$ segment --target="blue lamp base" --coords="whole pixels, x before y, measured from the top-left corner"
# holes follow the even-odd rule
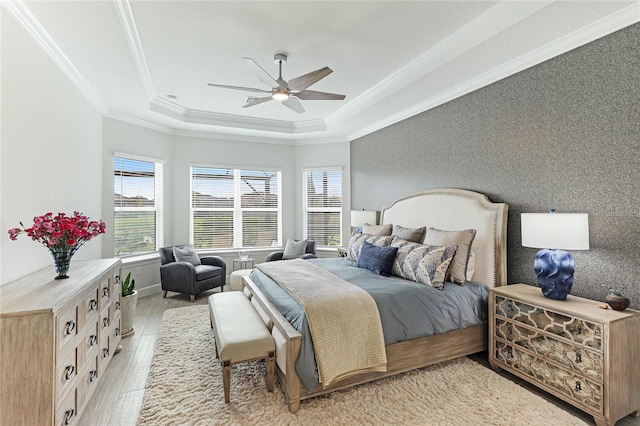
[[[537,252],[534,263],[534,270],[537,276],[538,285],[542,290],[543,295],[548,298],[556,300],[566,300],[567,295],[571,292],[574,278],[574,260],[570,253],[560,250],[552,250],[544,249]]]

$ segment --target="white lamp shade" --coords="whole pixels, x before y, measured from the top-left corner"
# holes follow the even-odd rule
[[[356,211],[351,211],[351,227],[362,227],[365,223],[373,225],[377,224],[377,211],[354,210]]]
[[[589,235],[588,214],[584,213],[521,213],[521,224],[522,246],[536,248],[570,250],[589,250]]]

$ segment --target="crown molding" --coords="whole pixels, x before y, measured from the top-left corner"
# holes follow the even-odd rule
[[[370,107],[377,102],[395,92],[400,88],[412,83],[427,74],[451,61],[507,28],[530,16],[548,5],[553,1],[537,1],[535,2],[500,2],[462,27],[406,66],[388,77],[346,105],[327,116],[326,121],[332,124],[348,119]]]
[[[229,142],[230,141],[236,142],[259,143],[265,143],[277,145],[284,145],[291,146],[295,145],[295,141],[290,139],[280,139],[257,136],[239,135],[220,132],[203,131],[199,131],[180,129],[174,129],[172,134],[176,136],[181,136],[206,139]]]
[[[327,128],[326,123],[322,119],[297,122],[256,118],[197,110],[187,109],[179,105],[161,98],[157,97],[150,102],[150,110],[183,122],[228,127],[288,134],[296,134],[323,131]]]
[[[523,55],[453,87],[399,112],[348,134],[348,140],[356,139],[443,104],[536,65],[629,26],[640,21],[639,4],[632,5],[562,37],[535,49]]]
[[[120,0],[114,2],[118,13],[117,14],[123,29],[124,35],[130,49],[141,84],[148,100],[151,100],[157,97],[153,84],[152,78],[148,67],[144,52],[130,4],[128,0]]]
[[[108,110],[104,115],[104,117],[124,122],[140,127],[156,131],[167,134],[172,135],[174,131],[172,128],[165,126],[146,120],[141,119],[113,110]]]
[[[27,32],[43,49],[46,53],[58,66],[61,70],[99,113],[103,115],[107,112],[108,106],[86,81],[34,16],[25,5],[22,0],[15,0],[13,1],[2,1],[2,5],[23,27]]]

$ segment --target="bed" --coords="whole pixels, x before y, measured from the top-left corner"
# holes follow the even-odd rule
[[[377,371],[351,376],[327,386],[317,385],[311,389],[304,385],[296,368],[296,364],[301,353],[303,335],[285,318],[252,278],[255,274],[245,277],[245,291],[252,298],[252,302],[270,329],[276,344],[276,374],[284,392],[289,411],[295,414],[303,400],[432,364],[486,350],[488,340],[486,323],[475,325],[388,344],[383,348],[386,352],[386,371]],[[450,231],[472,229],[476,231],[471,248],[474,259],[473,282],[490,288],[506,284],[506,229],[508,205],[503,203],[492,203],[484,194],[458,189],[432,189],[411,194],[395,201],[381,212],[381,225],[394,224],[414,228],[425,226]]]

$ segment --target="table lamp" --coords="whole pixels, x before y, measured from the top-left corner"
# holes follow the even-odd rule
[[[589,237],[588,214],[584,213],[556,213],[554,209],[548,213],[521,213],[521,224],[522,246],[542,249],[537,252],[534,263],[534,270],[537,276],[537,281],[545,297],[557,300],[565,300],[573,285],[574,260],[571,254],[563,250],[589,250]]]
[[[377,211],[368,211],[364,210],[351,210],[351,227],[355,227],[358,232],[361,232],[362,228],[364,224],[369,224],[373,225],[377,224]]]

